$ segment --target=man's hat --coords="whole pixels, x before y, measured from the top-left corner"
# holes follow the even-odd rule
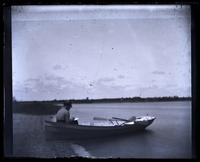
[[[71,107],[72,105],[73,104],[69,101],[65,102],[64,101],[64,106],[68,106]]]

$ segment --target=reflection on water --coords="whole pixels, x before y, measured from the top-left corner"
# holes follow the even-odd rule
[[[144,138],[154,133],[153,132],[152,130],[146,130],[145,128],[145,130],[132,133],[124,134],[119,134],[115,136],[110,136],[98,138],[88,138],[83,140],[79,139],[74,139],[69,141],[73,141],[71,142],[76,143],[83,145],[87,145],[89,143],[91,144],[92,143],[100,145],[103,143],[109,143],[107,144],[111,143],[116,144],[116,141],[127,140],[127,139],[140,137],[140,138],[144,137]]]

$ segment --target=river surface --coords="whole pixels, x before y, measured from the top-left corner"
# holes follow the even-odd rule
[[[78,117],[79,119],[79,123],[85,123],[92,122],[93,117],[102,117],[109,118],[114,117],[129,118],[132,116],[140,116],[144,115],[155,116],[156,119],[144,132],[126,135],[118,137],[101,138],[84,140],[69,141],[46,141],[44,135],[44,124],[43,126],[44,119],[48,116],[37,116],[21,114],[14,114],[13,118],[14,134],[14,152],[15,156],[47,157],[65,157],[76,156],[96,158],[192,158],[191,119],[191,101],[182,101],[180,102],[157,102],[135,103],[116,103],[94,104],[73,104],[73,108],[71,110],[71,116]]]

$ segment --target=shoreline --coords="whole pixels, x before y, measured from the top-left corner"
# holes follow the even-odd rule
[[[40,101],[13,101],[13,103],[52,103],[57,104],[62,103],[68,101],[70,101],[75,104],[88,103],[136,103],[153,102],[169,102],[186,101],[192,101],[192,97],[176,97],[176,95],[173,99],[173,97],[169,97],[151,98],[142,98],[138,97],[130,98],[119,98],[105,99],[107,98],[99,99],[74,99],[62,100],[58,100]]]

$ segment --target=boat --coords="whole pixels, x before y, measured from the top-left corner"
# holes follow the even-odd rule
[[[102,121],[107,121],[111,122],[103,125],[98,124],[101,122],[97,122],[95,125],[94,123],[89,125],[90,124],[69,124],[58,122],[57,122],[50,120],[45,120],[45,129],[46,139],[50,139],[54,138],[59,139],[75,139],[92,138],[109,136],[140,131],[144,130],[147,127],[157,118],[150,116],[146,116],[136,117],[134,116],[129,119],[125,119],[114,117],[110,119],[100,117],[96,117],[92,118],[95,120]],[[77,120],[79,119],[74,119]]]

